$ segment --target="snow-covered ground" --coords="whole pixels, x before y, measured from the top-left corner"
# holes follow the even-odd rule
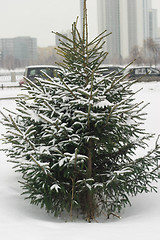
[[[20,196],[21,190],[18,181],[19,177],[17,173],[12,169],[13,165],[7,161],[5,154],[2,151],[0,161],[0,238],[3,240],[47,240],[51,239],[58,240],[86,240],[90,239],[95,240],[100,239],[117,240],[153,240],[160,240],[160,234],[159,228],[160,220],[160,181],[158,184],[158,193],[150,193],[138,195],[138,196],[131,199],[132,207],[126,207],[121,213],[121,219],[116,219],[116,218],[104,221],[105,220],[98,219],[99,222],[95,222],[90,224],[76,219],[75,222],[66,222],[56,218],[52,215],[46,213],[43,209],[39,209],[39,207],[30,205],[28,200],[24,200],[24,196]],[[158,134],[160,133],[160,109],[159,105],[160,99],[160,83],[153,82],[151,83],[140,83],[135,85],[134,88],[137,89],[143,86],[143,90],[136,97],[138,101],[144,100],[146,102],[150,102],[150,105],[146,109],[148,114],[145,126],[147,131]],[[12,109],[16,108],[14,100],[0,100],[0,111],[5,107]],[[0,96],[16,96],[20,91],[19,87],[18,89],[6,90],[0,90]],[[0,124],[0,133],[4,133],[4,127]],[[151,148],[154,144],[155,139],[150,144]]]

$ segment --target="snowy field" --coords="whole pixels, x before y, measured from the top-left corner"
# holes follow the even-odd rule
[[[12,168],[12,164],[7,162],[5,154],[1,152],[0,173],[0,236],[2,240],[64,240],[98,240],[96,239],[119,240],[160,240],[160,234],[159,228],[160,220],[160,183],[158,183],[158,193],[151,193],[138,195],[137,197],[131,198],[132,207],[126,207],[121,213],[121,219],[114,218],[109,220],[105,220],[105,216],[101,219],[97,219],[98,222],[95,222],[90,224],[76,219],[75,222],[64,221],[56,218],[52,215],[48,214],[43,210],[38,207],[30,205],[28,200],[24,200],[24,196],[20,196],[21,190],[18,182],[19,176]],[[146,112],[148,113],[145,125],[146,130],[157,135],[160,133],[160,109],[159,105],[160,101],[160,83],[153,82],[151,83],[138,83],[133,87],[136,89],[143,87],[143,89],[136,97],[138,101],[144,100],[146,103],[150,101],[150,105],[146,108]],[[14,100],[0,100],[0,111],[5,107],[13,110],[15,108],[15,104]],[[0,90],[0,96],[16,96],[20,91],[19,87],[18,89],[6,90]],[[4,133],[4,127],[0,124],[0,132]],[[154,144],[155,139],[150,144],[151,148]]]

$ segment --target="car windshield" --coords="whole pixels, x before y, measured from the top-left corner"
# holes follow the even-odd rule
[[[43,72],[50,76],[51,77],[53,77],[55,74],[56,70],[55,68],[45,67],[43,68],[38,68],[28,69],[28,75],[27,73],[28,77],[42,77],[43,75],[42,71]]]

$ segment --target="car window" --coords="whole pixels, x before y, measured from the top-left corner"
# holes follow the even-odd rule
[[[32,69],[28,70],[28,76],[33,77],[31,76],[36,76],[37,74],[37,69]]]
[[[42,71],[51,77],[57,76],[57,70],[56,68],[46,67],[45,68],[43,67],[41,68],[36,68],[28,69],[27,76],[28,77],[42,77],[43,75],[41,71]]]
[[[39,69],[39,71],[40,73],[38,74],[42,75],[41,71],[42,71],[48,75],[52,77],[53,76],[52,72],[54,71],[50,68],[41,68],[43,69]]]
[[[120,73],[118,74],[123,74],[120,72],[124,69],[120,67],[115,67],[105,66],[107,67],[102,67],[99,69],[102,75],[105,75],[103,76],[110,74],[111,73],[116,74]]]
[[[145,68],[138,68],[136,69],[135,70],[135,74],[137,75],[146,74],[147,73]]]
[[[148,75],[149,74],[155,75],[160,74],[159,70],[152,68],[147,68]]]
[[[106,70],[108,70],[108,72],[119,72],[123,69],[122,68],[116,67],[110,67]]]

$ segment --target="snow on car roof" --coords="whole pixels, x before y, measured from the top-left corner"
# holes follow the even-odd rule
[[[52,65],[32,65],[30,66],[25,67],[27,68],[60,68],[58,66]]]
[[[156,67],[149,66],[145,66],[141,65],[143,66],[133,66],[129,68],[154,68]]]

